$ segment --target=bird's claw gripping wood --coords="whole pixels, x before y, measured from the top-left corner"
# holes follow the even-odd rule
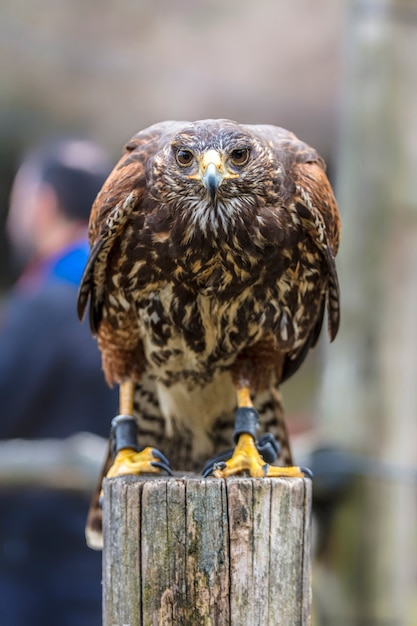
[[[213,476],[220,478],[225,478],[246,472],[252,477],[305,477],[303,471],[298,467],[284,467],[272,466],[266,463],[258,451],[253,436],[247,433],[242,433],[234,450],[232,457],[227,461],[215,463],[213,467]]]
[[[172,475],[172,473],[168,459],[159,451],[154,448],[148,447],[139,452],[135,449],[125,448],[117,452],[112,465],[107,474],[107,478],[125,475],[134,475],[154,473],[160,473],[161,470],[166,472],[168,475]]]
[[[270,433],[266,433],[255,442],[256,447],[260,455],[264,459],[264,463],[273,463],[278,458],[280,451],[280,445],[274,436]],[[207,477],[213,473],[214,469],[219,469],[223,467],[223,462],[230,460],[235,449],[231,448],[218,454],[213,458],[206,462],[202,470],[203,477]]]
[[[140,450],[137,443],[138,435],[138,429],[136,421],[133,415],[134,384],[130,380],[120,385],[120,406],[121,414],[116,417],[112,420],[111,434],[112,444],[113,462],[106,476],[111,477],[125,475],[154,474],[164,470],[168,475],[172,475],[169,461],[164,454],[155,448],[149,447]]]
[[[214,476],[220,478],[225,478],[236,474],[247,473],[252,477],[304,477],[303,471],[298,467],[270,466],[262,456],[262,451],[269,462],[273,462],[277,457],[279,450],[279,444],[273,437],[266,435],[256,443],[256,433],[259,417],[252,404],[249,387],[238,388],[237,395],[238,406],[235,416],[234,440],[236,444],[231,457],[227,460],[213,463],[211,467],[206,469],[205,476],[211,470]]]

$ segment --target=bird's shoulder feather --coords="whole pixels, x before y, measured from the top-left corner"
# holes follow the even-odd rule
[[[90,298],[90,324],[92,331],[96,333],[101,320],[103,296],[105,288],[106,269],[109,255],[117,238],[122,232],[131,214],[140,211],[141,204],[147,193],[146,174],[147,162],[155,153],[161,143],[167,141],[169,136],[177,130],[183,123],[169,121],[156,124],[137,133],[125,146],[123,154],[108,177],[93,204],[90,217],[89,228],[90,255],[82,277],[78,297],[78,315],[82,320]]]

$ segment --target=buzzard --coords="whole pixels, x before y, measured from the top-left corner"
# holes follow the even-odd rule
[[[330,341],[336,336],[339,324],[339,290],[334,258],[339,244],[340,222],[336,202],[325,172],[325,165],[318,153],[287,130],[269,125],[244,125],[224,119],[189,122],[162,121],[134,135],[93,203],[89,228],[91,250],[80,287],[77,312],[82,320],[88,304],[91,330],[97,336],[106,380],[111,385],[120,385],[120,414],[112,421],[110,454],[103,469],[103,476],[171,471],[168,459],[158,448],[167,453],[175,470],[194,470],[212,456],[203,473],[223,477],[245,472],[252,476],[304,476],[302,469],[294,467],[280,401],[279,385],[294,374],[319,337],[326,309]],[[93,547],[101,547],[98,496],[94,498],[87,523],[87,542]],[[235,448],[224,451],[232,440]]]

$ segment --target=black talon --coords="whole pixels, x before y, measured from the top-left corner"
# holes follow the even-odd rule
[[[169,476],[173,476],[173,473],[169,465],[166,464],[161,462],[155,461],[153,461],[149,463],[151,466],[159,468],[166,472]]]
[[[157,458],[164,464],[170,468],[170,462],[168,458],[160,451],[158,449],[152,448],[152,454]]]
[[[213,458],[208,460],[204,465],[202,469],[202,477],[206,477],[213,472],[214,469],[222,469],[218,466],[223,462],[223,467],[224,469],[224,462],[230,459],[233,453],[233,449],[228,449],[221,453],[220,453]]]
[[[210,462],[208,463],[206,463],[202,471],[202,474],[203,478],[206,478],[213,472],[215,463]]]
[[[312,471],[308,468],[303,466],[299,469],[304,473],[306,477],[312,480],[313,480],[314,475]]]
[[[223,461],[219,460],[220,454],[216,459],[209,461],[204,467],[202,472],[202,476],[205,478],[209,476],[215,469],[221,470],[225,469],[226,465],[227,464]],[[230,458],[230,454],[226,458]]]
[[[256,444],[256,448],[266,463],[271,464],[278,458],[280,450],[280,445],[274,436],[270,433],[266,433],[266,434],[259,438]]]

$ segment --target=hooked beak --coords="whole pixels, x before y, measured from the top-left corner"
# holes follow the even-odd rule
[[[200,177],[202,182],[209,194],[211,201],[213,202],[216,196],[218,189],[224,178],[224,168],[221,156],[216,150],[209,150],[203,155],[200,167]]]
[[[211,201],[213,202],[216,196],[217,191],[224,177],[222,173],[215,164],[211,162],[207,166],[204,173],[202,174],[201,179],[209,194]]]

